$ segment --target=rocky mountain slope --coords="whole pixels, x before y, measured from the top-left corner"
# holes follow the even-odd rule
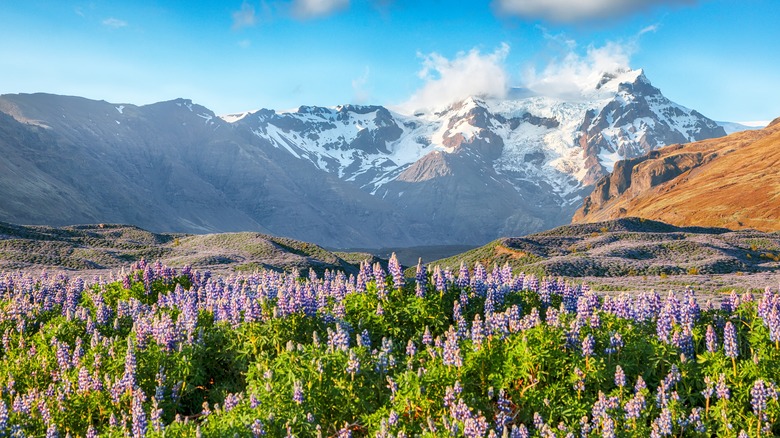
[[[169,266],[176,267],[190,266],[201,269],[251,271],[261,268],[288,271],[296,268],[304,273],[311,267],[320,273],[326,269],[357,273],[360,262],[367,260],[375,262],[380,260],[368,254],[336,254],[310,243],[249,232],[194,235],[161,233],[154,233],[132,226],[108,224],[73,226],[59,228],[40,226],[23,226],[0,222],[0,271],[39,269],[93,270],[127,268],[131,263],[144,259],[151,262],[158,260]]]
[[[430,263],[457,269],[463,261],[470,267],[479,261],[488,271],[495,265],[500,267],[507,263],[515,269],[523,272],[544,275],[579,277],[609,277],[647,275],[683,275],[758,272],[774,272],[780,267],[780,233],[766,233],[753,230],[733,231],[723,228],[691,227],[679,227],[656,221],[636,218],[623,218],[610,221],[562,226],[551,230],[523,237],[503,238],[465,253]]]
[[[574,223],[593,222],[622,217],[635,216],[663,221],[682,226],[695,225],[771,231],[780,231],[780,173],[776,170],[780,164],[780,118],[764,129],[740,132],[721,138],[681,145],[671,145],[641,157],[617,162],[612,173],[598,182],[594,190],[574,217]]]
[[[0,219],[18,223],[61,225],[98,222],[129,223],[160,232],[204,232],[249,230],[292,237],[334,247],[414,246],[436,244],[481,244],[502,235],[521,235],[566,223],[599,177],[610,171],[618,159],[636,157],[670,142],[690,141],[725,135],[722,127],[698,113],[671,102],[649,83],[642,70],[612,72],[582,91],[581,97],[564,100],[545,96],[517,96],[499,100],[473,97],[442,108],[405,116],[379,106],[301,107],[292,113],[263,110],[218,117],[208,109],[183,99],[143,106],[121,105],[79,98],[41,94],[0,96]]]

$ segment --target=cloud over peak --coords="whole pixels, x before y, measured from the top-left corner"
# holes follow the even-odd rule
[[[421,54],[423,67],[418,73],[419,77],[425,81],[424,85],[413,94],[411,98],[400,106],[401,111],[410,112],[425,109],[432,109],[444,106],[471,96],[505,97],[508,89],[509,78],[504,66],[504,62],[510,51],[510,46],[504,43],[492,53],[483,54],[476,48],[466,52],[460,52],[453,59],[449,59],[437,53]]]
[[[598,21],[626,16],[658,6],[667,5],[671,6],[695,4],[697,0],[494,0],[494,6],[498,12],[506,15],[523,17],[529,19],[540,19],[553,22],[562,23],[589,22]]]

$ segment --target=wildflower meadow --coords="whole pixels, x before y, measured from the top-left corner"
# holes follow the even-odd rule
[[[354,277],[338,272],[281,273],[269,270],[225,276],[143,262],[108,279],[49,274],[2,273],[0,281],[0,437],[462,437],[485,437],[770,436],[780,434],[780,296],[776,290],[727,296],[716,304],[699,302],[692,288],[661,294],[599,296],[585,285],[513,272],[509,267],[487,269],[479,264],[454,271],[418,264],[416,278],[406,278],[394,256],[387,269],[365,263]]]

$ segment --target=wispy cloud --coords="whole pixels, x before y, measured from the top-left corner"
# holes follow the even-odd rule
[[[241,28],[254,26],[256,23],[256,15],[255,8],[251,4],[246,1],[245,0],[242,4],[240,9],[232,13],[233,23],[232,27],[234,30],[241,29]]]
[[[508,76],[504,66],[504,62],[510,51],[510,46],[504,43],[492,53],[483,54],[477,49],[458,53],[453,60],[436,53],[421,55],[423,67],[418,73],[419,77],[425,80],[425,84],[405,103],[401,105],[399,109],[405,112],[410,112],[425,109],[438,108],[471,96],[505,97],[508,89]]]
[[[367,65],[362,75],[352,80],[353,96],[353,102],[357,104],[364,104],[369,101],[370,97],[370,93],[367,87],[368,82],[369,78],[370,70]]]
[[[671,6],[696,4],[697,0],[567,0],[494,0],[494,7],[502,14],[521,17],[534,20],[538,19],[561,23],[590,22],[626,16],[648,9],[663,5]]]
[[[247,39],[243,39],[238,42],[239,47],[243,48],[245,49],[250,47],[251,45],[251,40]]]
[[[309,19],[323,17],[343,9],[349,7],[349,0],[293,0],[292,7],[292,12],[295,17],[301,19]]]
[[[128,26],[128,24],[126,21],[112,17],[103,20],[102,23],[103,25],[114,28],[122,28]]]
[[[643,35],[647,33],[654,33],[659,29],[660,25],[658,24],[655,24],[647,26],[641,30],[640,31],[637,36],[639,36]]]

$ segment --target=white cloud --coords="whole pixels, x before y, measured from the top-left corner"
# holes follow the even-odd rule
[[[114,28],[120,28],[125,27],[129,24],[126,21],[112,17],[103,20],[102,23],[103,25]]]
[[[339,10],[347,8],[349,5],[349,0],[293,0],[292,8],[294,16],[298,18],[305,19],[316,18],[326,16]]]
[[[518,16],[530,19],[540,19],[552,21],[569,23],[585,21],[596,21],[625,16],[660,5],[682,5],[695,4],[697,0],[495,0],[494,5],[500,13]]]
[[[630,58],[635,50],[635,43],[629,43],[624,44],[609,42],[600,47],[588,46],[584,55],[578,54],[572,46],[568,48],[562,57],[554,58],[540,71],[534,68],[529,68],[523,76],[524,86],[536,93],[542,95],[567,99],[576,99],[582,96],[582,90],[594,89],[602,77],[604,73],[613,73],[619,71],[629,70]]]
[[[256,15],[254,6],[245,1],[244,1],[241,6],[239,10],[232,13],[233,23],[232,28],[236,30],[241,28],[254,26],[256,23]]]
[[[644,27],[638,34],[638,36],[645,35],[643,34],[650,33],[654,33],[658,30],[660,26],[658,24],[655,24]]]
[[[367,87],[370,71],[367,65],[365,69],[361,76],[352,80],[352,86],[354,95],[353,99],[353,103],[360,104],[364,104],[368,102],[370,97],[370,93]]]
[[[425,84],[406,102],[400,106],[400,110],[406,112],[412,112],[417,110],[438,108],[466,98],[470,96],[505,97],[508,89],[508,76],[503,63],[510,52],[509,44],[504,43],[492,53],[482,55],[478,49],[458,53],[454,59],[448,59],[441,55],[436,53],[425,55],[420,55],[423,59],[423,67],[418,74],[420,78],[425,80]]]

